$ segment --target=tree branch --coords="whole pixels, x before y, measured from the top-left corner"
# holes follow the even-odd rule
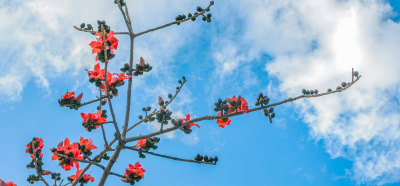
[[[128,132],[137,126],[145,121],[150,119],[151,117],[160,112],[159,110],[155,109],[154,111],[143,119],[132,126],[127,130]],[[165,109],[169,106],[168,105],[172,103],[180,92],[182,88],[187,81],[188,80],[183,80],[182,84],[181,85],[169,102],[163,106],[162,105],[163,109]]]
[[[84,32],[87,32],[92,34],[96,34],[96,31],[86,30],[79,28],[75,26],[73,26],[76,30]],[[114,35],[130,35],[129,32],[114,32]]]
[[[103,151],[93,158],[93,161],[97,160],[99,158],[105,154],[111,147],[111,145],[117,141],[117,138],[116,138],[108,144],[110,145],[106,147]],[[94,162],[92,162],[88,163],[88,164],[80,174],[77,179],[78,180],[79,180],[83,177],[85,172],[89,169]]]
[[[79,108],[89,104],[94,103],[98,101],[102,101],[101,100],[106,98],[109,96],[101,96],[100,98],[87,102],[81,104],[77,107]]]
[[[204,14],[208,8],[209,10],[210,8],[214,3],[215,2],[211,1],[210,2],[207,8],[206,8],[202,11],[197,14],[198,15],[193,15],[192,17],[177,21],[174,21],[161,26],[156,27],[151,29],[145,30],[147,31],[140,32],[134,35],[134,37],[139,37],[137,36],[143,35],[147,33],[162,29],[172,25],[185,22],[193,18],[194,17],[196,18],[201,15],[202,16],[204,16]]]
[[[145,135],[135,137],[127,138],[125,141],[126,143],[139,140],[148,138],[156,136],[173,131],[180,128],[185,126],[191,123],[197,122],[205,120],[213,120],[226,118],[233,117],[244,114],[243,112],[237,112],[235,113],[218,116],[205,116],[193,119],[190,120],[185,122],[180,126],[176,126],[156,132]],[[304,98],[311,98],[323,96],[336,93],[341,92],[349,88],[361,78],[361,74],[357,79],[350,83],[345,87],[344,88],[335,90],[335,91],[318,94],[312,95],[304,95],[298,96],[294,98],[289,98],[285,100],[272,104],[264,106],[257,107],[252,109],[250,109],[248,113],[260,110],[267,108],[276,106],[289,102]]]
[[[39,169],[36,157],[36,148],[34,142],[35,141],[31,141],[31,145],[33,150],[33,154],[34,158],[33,159],[35,163],[35,168],[36,172],[42,181],[46,186],[50,186],[49,185],[42,176],[39,170]]]
[[[112,116],[113,122],[116,132],[117,137],[120,142],[121,140],[121,134],[119,130],[118,125],[116,121],[116,119],[112,105],[112,104],[109,94],[110,96],[110,92],[107,76],[108,61],[107,56],[107,46],[108,45],[104,44],[104,51],[105,65],[105,81],[107,97],[110,110]],[[106,38],[103,24],[101,24],[101,29],[103,40],[104,43],[106,43]]]
[[[108,144],[107,140],[106,135],[103,124],[102,123],[101,128],[103,136],[104,144],[105,142],[105,147],[109,146],[108,145]],[[100,108],[102,107],[102,103],[100,102],[99,106],[99,110],[103,110]],[[100,97],[102,97],[102,93],[100,89],[99,91]]]
[[[216,163],[207,162],[191,160],[187,159],[177,158],[179,157],[174,157],[166,155],[158,154],[153,152],[145,151],[140,150],[132,147],[125,146],[122,148],[127,149],[148,154],[155,156],[161,157],[163,158],[170,159],[178,161],[188,162],[192,163],[203,164],[216,165]]]
[[[127,103],[125,121],[124,126],[123,124],[122,141],[121,138],[120,134],[116,134],[118,135],[119,143],[116,148],[113,154],[107,164],[105,168],[98,184],[99,185],[104,185],[108,176],[109,176],[111,169],[119,156],[120,153],[123,145],[125,144],[124,140],[125,140],[127,128],[129,120],[131,92],[132,82],[132,76],[128,81],[127,99]],[[132,27],[130,19],[128,16],[128,11],[126,6],[125,5],[127,15],[125,15],[119,0],[116,0],[116,1],[121,12],[124,18],[125,22],[130,34],[130,58],[129,73],[130,77],[132,74],[133,56],[133,52],[134,40]]]

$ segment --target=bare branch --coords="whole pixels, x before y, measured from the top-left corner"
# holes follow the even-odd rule
[[[210,3],[207,8],[204,9],[204,10],[193,16],[192,17],[177,21],[174,21],[161,26],[156,27],[151,29],[149,29],[145,31],[135,34],[134,37],[137,37],[144,34],[158,30],[165,28],[169,26],[174,25],[176,24],[185,22],[193,18],[193,17],[197,18],[199,16],[204,16],[204,14],[208,8],[209,10],[210,8],[214,3],[213,1],[210,1]]]
[[[226,118],[233,117],[244,114],[243,112],[237,112],[235,113],[218,116],[205,116],[193,119],[190,120],[185,122],[180,126],[176,126],[156,132],[145,135],[135,137],[127,138],[125,141],[126,143],[156,136],[173,131],[187,125],[191,123],[197,122],[205,120],[213,120]],[[298,96],[294,98],[289,98],[285,100],[272,104],[264,106],[257,107],[252,109],[250,109],[248,113],[279,105],[289,102],[304,98],[311,98],[323,96],[336,93],[341,92],[349,88],[361,78],[361,74],[357,79],[350,83],[345,87],[344,88],[335,90],[335,91],[318,94],[312,95],[304,95]]]
[[[203,164],[216,165],[216,163],[207,162],[191,160],[187,159],[177,158],[179,157],[174,157],[166,155],[158,154],[153,152],[145,151],[140,150],[132,147],[125,146],[122,148],[127,149],[148,154],[164,158],[169,159],[175,160],[178,161],[188,162],[192,163]]]
[[[100,101],[103,99],[107,98],[109,96],[101,96],[100,98],[87,102],[83,103],[78,106],[78,108],[82,107],[86,105]]]

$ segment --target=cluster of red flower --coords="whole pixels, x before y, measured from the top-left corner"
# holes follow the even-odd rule
[[[107,110],[101,110],[96,113],[92,113],[84,114],[86,113],[81,113],[81,116],[83,120],[82,124],[86,129],[86,130],[90,132],[91,130],[96,129],[102,124],[103,124],[108,121],[105,119],[107,118],[106,111]]]
[[[125,178],[120,179],[122,180],[122,181],[127,183],[134,184],[134,183],[139,181],[144,178],[144,175],[145,169],[141,168],[141,165],[138,161],[135,165],[129,164],[129,168],[127,168],[125,173],[124,176]]]
[[[234,96],[231,98],[226,98],[227,102],[229,103],[228,108],[229,108],[227,113],[232,113],[241,112],[248,113],[249,111],[247,104],[247,101],[243,98],[239,96],[239,99],[238,99]],[[231,120],[228,118],[224,118],[222,119],[217,119],[217,123],[220,127],[224,128],[225,126],[230,124]],[[218,116],[221,116],[222,112],[221,110],[218,114]]]
[[[50,149],[53,154],[52,159],[53,160],[59,160],[60,164],[60,165],[63,169],[67,171],[72,169],[71,168],[75,165],[77,169],[76,175],[73,175],[68,178],[72,181],[76,180],[82,171],[82,170],[79,169],[79,163],[80,162],[76,161],[84,158],[80,155],[83,154],[87,154],[92,150],[98,148],[94,145],[93,145],[91,140],[89,139],[85,139],[81,137],[79,143],[75,142],[71,144],[68,138],[65,139],[64,142],[60,142],[57,147],[57,148]],[[94,179],[94,178],[89,175],[85,174],[79,182],[80,183],[87,183],[90,179],[93,183]]]

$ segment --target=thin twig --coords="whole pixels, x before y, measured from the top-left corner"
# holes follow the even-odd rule
[[[140,36],[141,35],[154,31],[165,28],[172,25],[185,22],[193,18],[194,17],[196,18],[201,15],[201,16],[205,16],[203,14],[205,13],[207,9],[211,9],[209,8],[213,5],[213,1],[210,1],[210,3],[207,8],[206,8],[202,11],[197,14],[192,16],[192,17],[177,21],[174,21],[161,26],[156,27],[151,29],[145,30],[147,31],[140,32],[134,35],[136,37]]]
[[[154,111],[143,119],[132,126],[127,130],[128,132],[137,126],[145,121],[150,119],[151,117],[160,112],[159,110],[155,109]],[[171,104],[180,92],[182,88],[187,81],[188,80],[183,80],[182,84],[181,85],[169,102],[163,106],[162,105],[163,109],[166,109],[167,108],[169,104]]]
[[[205,120],[213,120],[227,118],[236,116],[244,114],[243,112],[237,112],[235,113],[218,116],[205,116],[197,118],[192,119],[183,123],[181,126],[176,126],[156,132],[145,135],[135,137],[127,138],[125,141],[126,143],[139,140],[148,138],[156,136],[173,131],[177,129],[185,126],[191,123],[197,122]],[[271,107],[280,105],[285,103],[290,102],[303,98],[311,98],[323,96],[336,93],[341,92],[349,88],[361,78],[361,74],[354,82],[350,83],[345,87],[344,88],[335,90],[335,91],[324,93],[312,95],[304,95],[298,96],[294,98],[289,98],[285,100],[272,104],[264,106],[257,107],[252,109],[250,109],[248,113],[260,110]]]
[[[78,106],[79,107],[77,108],[82,107],[89,104],[94,103],[98,101],[102,101],[101,100],[106,98],[109,96],[103,96],[99,98],[94,100],[83,103]]]
[[[102,135],[103,133],[103,138],[105,145],[106,148],[108,145],[108,144],[105,131],[104,128],[103,124],[102,126],[101,124]],[[103,110],[100,108],[102,107],[102,103],[100,102],[99,106],[99,110]],[[100,89],[99,91],[100,97],[102,97],[102,93]]]
[[[174,157],[166,155],[158,154],[153,152],[145,151],[140,150],[132,147],[124,146],[124,149],[127,149],[148,154],[164,158],[168,159],[172,159],[173,160],[186,162],[202,164],[216,165],[216,163],[207,162],[191,160],[187,159],[177,158],[179,157]]]
[[[87,32],[92,34],[96,34],[97,32],[96,31],[86,30],[79,28],[75,26],[73,26],[76,30],[84,32]],[[129,35],[129,32],[114,32],[114,35]]]

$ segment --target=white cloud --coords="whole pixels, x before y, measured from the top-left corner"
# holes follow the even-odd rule
[[[33,0],[22,1],[18,0],[0,4],[0,16],[2,20],[0,27],[0,33],[3,37],[0,46],[2,57],[0,61],[1,79],[0,89],[4,90],[0,92],[0,97],[3,102],[21,100],[21,95],[27,83],[31,81],[35,82],[37,86],[41,87],[50,92],[53,84],[57,83],[53,79],[69,75],[84,75],[83,69],[92,67],[95,63],[95,56],[90,54],[91,50],[89,44],[94,38],[91,34],[76,31],[72,26],[79,26],[81,22],[90,23],[96,28],[96,20],[106,20],[113,30],[120,31],[126,31],[126,27],[123,22],[122,16],[115,4],[111,1],[100,2],[93,0],[84,1],[74,0],[67,1]],[[162,31],[157,31],[136,39],[135,59],[138,59],[141,55],[145,55],[155,70],[152,74],[158,78],[163,78],[165,70],[174,55],[192,33],[190,29],[196,28],[198,24],[190,25],[173,26]],[[198,2],[173,0],[168,2],[150,1],[140,1],[128,3],[135,31],[141,31],[173,21],[176,15],[196,7]],[[117,36],[120,41],[119,49],[114,62],[120,64],[125,63],[129,56],[128,51],[129,42],[126,36]],[[121,66],[112,68],[117,69]]]
[[[305,122],[312,128],[310,132],[315,139],[324,141],[327,151],[334,157],[343,157],[354,161],[351,177],[359,183],[385,184],[400,180],[400,149],[397,145],[400,141],[400,107],[399,103],[400,69],[400,34],[400,24],[392,21],[387,17],[393,14],[390,6],[384,2],[372,0],[362,1],[355,0],[345,1],[324,0],[318,1],[308,0],[304,1],[286,0],[281,1],[265,0],[251,0],[235,2],[241,9],[233,19],[244,26],[241,31],[237,31],[238,38],[233,37],[234,42],[230,43],[215,52],[214,56],[216,63],[217,69],[224,68],[228,63],[233,71],[238,69],[235,61],[229,59],[238,59],[244,63],[248,63],[263,55],[267,54],[273,58],[266,66],[266,71],[280,82],[279,88],[285,96],[291,97],[300,94],[302,88],[311,89],[317,88],[324,92],[328,87],[333,89],[343,81],[351,81],[351,67],[357,70],[364,76],[359,82],[346,92],[316,99],[294,102]],[[230,52],[234,55],[227,58],[220,58],[233,48],[241,53]],[[222,42],[231,37],[230,34],[223,34],[228,36],[216,39],[215,43]],[[218,11],[231,12],[231,8]]]

